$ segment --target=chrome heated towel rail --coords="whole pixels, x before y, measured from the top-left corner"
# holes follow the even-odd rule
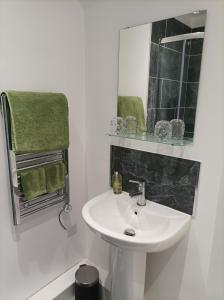
[[[17,225],[21,224],[24,219],[28,216],[38,212],[56,205],[62,205],[69,204],[69,181],[68,158],[68,150],[37,153],[20,154],[16,154],[11,150],[10,117],[6,96],[2,94],[1,99],[3,120],[4,122],[5,136],[8,160],[9,176],[11,191],[11,195],[13,212],[14,224]],[[18,171],[24,170],[35,167],[41,166],[52,163],[60,162],[61,160],[65,165],[66,172],[65,173],[65,187],[53,193],[48,193],[35,198],[30,201],[25,200],[22,190],[20,182],[20,176],[18,175]]]

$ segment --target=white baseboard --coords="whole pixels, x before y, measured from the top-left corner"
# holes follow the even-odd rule
[[[75,281],[75,273],[81,264],[84,264],[95,265],[85,258],[61,275],[41,289],[36,293],[27,299],[28,300],[52,300],[58,296],[71,286]],[[96,266],[99,271],[100,277],[100,281],[101,285],[107,289],[109,289],[107,285],[107,280],[108,274],[109,273],[104,270],[97,266]]]
[[[78,269],[80,264],[84,264],[88,261],[84,259],[82,260],[67,271],[61,275],[59,276],[54,280],[49,283],[32,296],[26,300],[52,300],[59,295],[75,282],[75,273],[77,269]]]

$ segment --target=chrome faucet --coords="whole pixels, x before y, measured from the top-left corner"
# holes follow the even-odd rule
[[[130,183],[133,183],[138,184],[138,191],[132,192],[134,193],[129,193],[130,197],[139,196],[137,201],[137,205],[141,206],[145,206],[146,205],[145,192],[145,182],[142,182],[133,180],[129,180]]]

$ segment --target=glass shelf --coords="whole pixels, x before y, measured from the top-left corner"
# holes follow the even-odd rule
[[[139,140],[147,142],[158,143],[167,144],[175,146],[185,146],[190,145],[193,143],[193,139],[189,138],[185,138],[182,140],[171,139],[167,140],[162,140],[152,135],[146,133],[140,134],[113,134],[109,133],[108,135],[112,137],[126,138],[129,139]]]

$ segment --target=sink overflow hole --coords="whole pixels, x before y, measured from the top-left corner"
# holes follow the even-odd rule
[[[128,228],[124,230],[124,234],[128,236],[135,236],[135,232],[134,229]]]

